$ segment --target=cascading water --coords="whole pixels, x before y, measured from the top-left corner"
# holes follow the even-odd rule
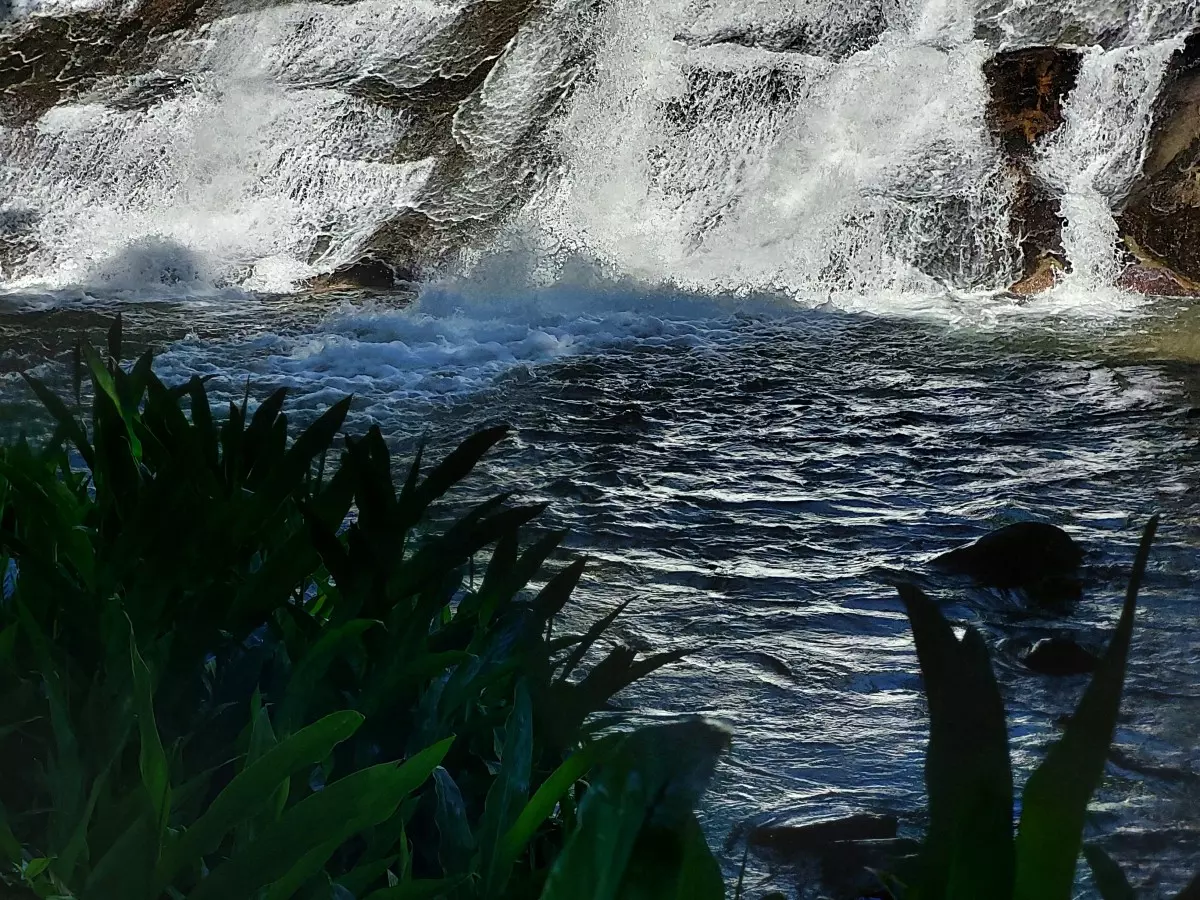
[[[426,430],[444,445],[481,426],[509,421],[515,436],[486,460],[472,489],[552,501],[545,524],[570,531],[570,548],[595,562],[564,615],[567,632],[635,597],[617,627],[628,646],[690,652],[684,661],[621,696],[637,714],[703,713],[730,723],[737,740],[703,812],[715,848],[742,822],[767,812],[811,819],[867,811],[899,814],[906,836],[921,832],[927,719],[910,631],[892,585],[925,579],[956,621],[979,624],[993,650],[1009,710],[1018,780],[1040,759],[1083,685],[1029,672],[1021,654],[1050,635],[1098,648],[1109,638],[1141,523],[1154,510],[1166,515],[1147,581],[1117,743],[1122,754],[1088,820],[1148,900],[1175,895],[1200,857],[1200,699],[1194,586],[1199,582],[1195,379],[1164,359],[1167,335],[1194,360],[1200,344],[1170,304],[1120,292],[1119,230],[1162,148],[1153,138],[1186,33],[1200,28],[1200,0],[330,0],[0,0],[0,433],[39,431],[43,420],[18,372],[70,392],[72,345],[81,330],[97,339],[119,309],[127,346],[155,346],[155,369],[169,384],[207,376],[212,397],[239,403],[285,387],[293,424],[352,393],[351,433],[376,423],[404,454]],[[1015,599],[936,580],[929,557],[995,527],[1030,518],[1063,524],[1088,550],[1083,601],[1064,618],[1032,613]],[[1070,55],[1068,87],[1015,129],[1019,154],[996,123],[996,60],[1048,45],[1051,60]],[[1037,300],[1017,294],[1030,262],[1021,228],[1047,225],[1071,271]],[[417,292],[340,292],[359,260],[383,259],[419,283]],[[1200,78],[1187,82],[1180,126],[1171,148],[1200,134]],[[749,896],[796,888],[772,879],[750,856]],[[736,878],[742,846],[724,860]]]
[[[778,291],[803,299],[886,306],[883,296],[1000,291],[1013,281],[1021,263],[1009,216],[1015,184],[984,118],[989,96],[982,66],[998,47],[1058,41],[1088,46],[1079,85],[1067,103],[1067,125],[1039,148],[1036,172],[1063,200],[1065,246],[1077,273],[1067,283],[1090,291],[1109,286],[1118,267],[1113,214],[1141,164],[1158,82],[1180,35],[1200,20],[1198,2],[1073,3],[1051,9],[1017,0],[871,0],[766,0],[734,5],[702,0],[529,3],[490,55],[469,50],[480,35],[461,26],[473,10],[504,6],[459,0],[361,0],[344,4],[280,4],[222,16],[162,38],[152,70],[106,76],[25,122],[0,127],[0,219],[22,226],[23,254],[0,255],[0,275],[12,284],[128,288],[166,283],[185,293],[220,285],[285,291],[369,252],[378,229],[411,212],[463,232],[470,259],[507,240],[535,249],[542,277],[554,277],[565,259],[582,257],[605,273],[713,292]],[[128,4],[20,0],[11,11],[10,32],[43,17],[107,8],[109,17],[129,16]],[[435,115],[421,110],[436,79],[468,87]],[[473,224],[493,220],[507,227],[474,230]]]

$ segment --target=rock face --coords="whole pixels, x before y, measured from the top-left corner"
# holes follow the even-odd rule
[[[163,37],[194,24],[204,0],[145,0],[118,17],[110,12],[81,12],[60,16],[30,16],[0,35],[0,125],[18,125],[34,120],[62,100],[82,92],[107,76],[149,69],[157,58]]]
[[[1181,289],[1175,293],[1200,293],[1200,32],[1188,39],[1169,65],[1164,88],[1157,104],[1154,126],[1143,176],[1134,188],[1119,218],[1121,232],[1128,247],[1143,262],[1173,280]]]
[[[1076,51],[1054,47],[1036,47],[1002,52],[991,59],[984,68],[991,95],[987,113],[988,124],[1006,157],[1017,187],[1011,213],[1012,234],[1019,240],[1023,261],[1023,274],[1013,290],[1027,296],[1054,285],[1055,272],[1068,266],[1062,243],[1063,222],[1059,202],[1033,172],[1032,163],[1036,144],[1062,126],[1064,101],[1077,84],[1082,56]]]
[[[1023,589],[1036,599],[1073,599],[1079,592],[1077,577],[1083,554],[1082,548],[1064,531],[1053,525],[1034,522],[1024,522],[1004,527],[987,535],[975,542],[937,557],[933,562],[934,567],[946,572],[970,577],[980,585],[1004,589]]]

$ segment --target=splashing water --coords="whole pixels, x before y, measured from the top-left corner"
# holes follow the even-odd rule
[[[480,228],[465,257],[468,271],[497,246],[533,251],[527,279],[552,282],[579,259],[602,274],[712,293],[778,292],[804,301],[883,311],[944,304],[946,297],[985,297],[1007,288],[1021,268],[1008,216],[1015,186],[983,116],[990,97],[982,66],[998,47],[1056,41],[1087,46],[1079,87],[1067,102],[1067,124],[1038,151],[1037,173],[1061,198],[1074,274],[1056,294],[1062,306],[1102,304],[1118,269],[1113,212],[1143,159],[1155,92],[1179,36],[1200,21],[1200,0],[1035,4],[1020,0],[759,0],[734,6],[710,0],[545,0],[491,54],[490,72],[472,57],[470,33],[457,31],[473,0],[359,0],[355,3],[266,5],[171,35],[152,71],[112,77],[59,103],[31,123],[0,128],[0,222],[26,223],[29,253],[0,267],[9,288],[35,285],[192,295],[231,285],[254,291],[288,291],[363,254],[380,227],[414,211],[448,228],[505,220],[501,233]],[[443,82],[470,86],[443,115],[362,89],[379,79],[401,91]],[[17,28],[37,17],[103,9],[122,17],[129,6],[83,0],[19,0],[10,13]]]

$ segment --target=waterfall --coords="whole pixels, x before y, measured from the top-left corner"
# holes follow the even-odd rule
[[[1060,198],[1074,286],[1097,290],[1119,274],[1114,212],[1140,170],[1159,84],[1180,37],[1200,23],[1200,0],[1074,0],[1054,5],[1017,0],[462,0],[398,0],[233,4],[207,0],[193,19],[148,41],[128,64],[69,87],[24,118],[0,110],[0,286],[194,292],[214,287],[287,292],[362,256],[452,244],[460,268],[505,245],[531,249],[536,277],[550,280],[577,261],[606,274],[718,293],[774,291],[809,301],[872,305],[883,295],[996,292],[1014,282],[1022,263],[1009,218],[1016,184],[985,118],[990,93],[983,66],[998,49],[1046,43],[1079,46],[1085,53],[1078,85],[1066,103],[1066,124],[1038,148],[1033,172]],[[0,20],[0,52],[56,17],[131,23],[148,0],[9,0]]]

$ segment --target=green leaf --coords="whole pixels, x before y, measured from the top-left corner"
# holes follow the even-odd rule
[[[267,890],[261,900],[288,900],[322,870],[326,862],[335,853],[342,843],[340,839],[319,846],[307,854],[282,877],[274,881]]]
[[[1093,880],[1103,900],[1137,900],[1137,895],[1118,864],[1099,846],[1092,844],[1086,844],[1083,851],[1093,875]]]
[[[9,825],[7,813],[4,806],[0,803],[0,859],[14,865],[19,865],[22,858],[21,845],[17,840]]]
[[[95,454],[84,427],[74,417],[64,402],[41,381],[23,372],[22,378],[53,417],[76,448],[90,470],[95,470]]]
[[[381,624],[373,620],[357,619],[326,631],[298,662],[293,671],[277,718],[282,734],[290,733],[302,724],[307,708],[318,685],[325,676],[330,666],[346,646],[354,642],[369,629]]]
[[[535,835],[544,822],[551,816],[561,800],[573,786],[598,764],[608,759],[619,745],[620,736],[612,735],[588,744],[566,759],[539,788],[525,806],[512,826],[504,836],[496,855],[498,859],[509,865],[513,863]]]
[[[565,606],[579,582],[587,564],[586,559],[579,559],[557,573],[542,589],[534,600],[535,613],[541,620],[548,621],[554,618]]]
[[[291,869],[320,848],[331,847],[330,853],[352,836],[389,818],[406,796],[422,784],[448,751],[453,739],[448,739],[416,755],[400,766],[390,763],[361,770],[329,785],[298,803],[251,845],[217,868],[189,895],[190,900],[224,900],[235,897],[250,897],[259,889],[286,875]]]
[[[1141,582],[1159,521],[1156,515],[1147,525],[1137,555],[1117,630],[1062,739],[1052,748],[1043,764],[1031,776],[1025,788],[1017,840],[1017,869],[1016,900],[1070,900],[1081,844],[1087,805],[1101,781],[1117,719]]]
[[[462,794],[457,784],[445,769],[439,767],[433,772],[436,791],[437,804],[435,812],[435,820],[439,834],[438,857],[445,875],[457,875],[469,872],[476,847],[475,839],[472,834]]]
[[[671,725],[643,729],[625,737],[613,758],[597,773],[579,808],[579,823],[552,867],[541,896],[542,900],[617,900],[644,826],[669,833],[688,828],[694,808],[712,776],[718,758],[728,745],[728,733],[707,722],[694,720]]]
[[[233,778],[202,815],[165,854],[158,875],[159,884],[165,888],[180,869],[198,863],[203,856],[216,850],[227,833],[239,824],[259,814],[281,785],[304,767],[318,764],[329,756],[335,747],[353,735],[363,723],[363,717],[356,712],[342,711],[328,716],[282,741]]]
[[[577,646],[567,658],[563,664],[560,681],[565,682],[583,659],[591,647],[611,626],[630,604],[633,600],[627,600],[621,604],[609,614],[598,621],[587,631]]]
[[[88,878],[80,900],[108,900],[119,897],[123,900],[150,900],[153,895],[154,872],[159,840],[158,811],[149,807],[123,833],[94,868]]]
[[[689,814],[681,826],[670,828],[646,828],[640,835],[620,890],[621,900],[725,900],[725,886],[720,866],[710,849],[702,829],[694,814]]]
[[[140,739],[139,765],[144,785],[152,802],[158,822],[158,835],[162,835],[165,830],[170,812],[170,780],[168,763],[155,722],[153,706],[153,691],[150,672],[137,648],[135,636],[130,625],[130,652],[134,689],[134,699]]]
[[[482,867],[484,897],[501,896],[510,874],[512,861],[502,853],[504,837],[520,814],[529,797],[533,752],[533,709],[528,689],[523,680],[518,684],[513,708],[507,720],[501,770],[486,797],[481,833]]]
[[[913,630],[930,711],[930,738],[925,767],[930,823],[922,851],[923,873],[921,896],[953,900],[1010,900],[1015,876],[1013,837],[1013,788],[1004,708],[983,638],[972,628],[960,642],[934,602],[915,588],[903,585],[899,590]]]
[[[506,424],[476,433],[468,438],[428,475],[416,491],[415,501],[419,510],[423,510],[442,496],[458,483],[467,477],[485,454],[508,434],[509,429]]]

